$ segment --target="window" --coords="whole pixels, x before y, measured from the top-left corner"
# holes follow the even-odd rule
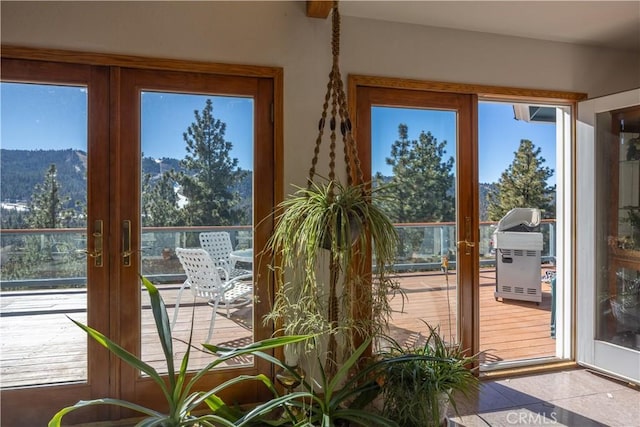
[[[399,183],[394,221],[403,242],[395,267],[398,280],[408,296],[392,320],[391,335],[402,344],[411,344],[428,333],[423,321],[441,328],[448,340],[460,342],[474,353],[481,352],[481,371],[570,358],[572,340],[570,318],[573,290],[572,188],[573,152],[572,114],[576,101],[585,95],[579,94],[383,78],[356,75],[349,77],[350,93],[356,94],[349,104],[357,116],[356,124],[358,149],[372,179]],[[483,182],[478,178],[489,169],[498,181],[502,172],[507,171],[520,142],[533,138],[526,132],[514,136],[516,142],[487,137],[486,128],[504,138],[504,120],[490,112],[496,109],[507,112],[511,123],[515,117],[528,128],[543,129],[545,137],[545,157],[554,159],[550,165],[554,181],[547,182],[544,191],[550,206],[532,206],[546,209],[551,217],[544,219],[540,234],[545,237],[532,276],[538,288],[536,299],[504,298],[498,291],[496,272],[497,256],[493,235],[499,218],[490,221],[480,215],[486,211],[487,190],[496,184]],[[450,198],[456,213],[448,221],[437,210]],[[424,160],[427,152],[438,157],[434,165],[421,172],[417,158]],[[439,181],[433,175],[434,170],[441,170],[449,164],[451,168]],[[531,328],[526,316],[531,316],[538,326]],[[546,270],[553,270],[555,293],[551,287],[551,275]],[[446,114],[453,115],[452,124],[447,125]],[[441,181],[444,190],[438,193],[436,184]],[[461,107],[466,101],[470,105],[468,113]],[[417,210],[423,205],[428,208],[425,214]],[[410,171],[414,176],[403,181]],[[542,351],[541,341],[547,345]]]
[[[270,232],[279,166],[274,163],[281,113],[281,70],[275,68],[178,62],[171,70],[160,60],[138,61],[155,70],[125,67],[120,58],[86,54],[84,64],[59,63],[57,55],[38,51],[39,60],[30,59],[31,51],[5,49],[2,60],[2,102],[13,101],[11,112],[24,112],[12,125],[53,117],[55,125],[68,124],[62,137],[50,126],[34,148],[23,133],[8,147],[10,127],[3,127],[3,191],[12,171],[14,182],[25,182],[35,163],[13,162],[5,169],[5,160],[28,155],[37,158],[39,186],[27,185],[20,199],[53,193],[51,183],[58,185],[63,195],[54,224],[34,220],[2,224],[2,249],[13,248],[12,258],[21,263],[20,276],[4,274],[13,263],[2,262],[2,297],[12,297],[15,304],[3,306],[3,357],[13,354],[9,349],[21,354],[18,375],[8,376],[12,361],[2,359],[3,425],[45,424],[56,409],[91,397],[108,396],[143,402],[156,397],[149,379],[113,359],[66,318],[66,314],[99,330],[154,365],[158,348],[139,274],[148,276],[160,288],[171,315],[185,274],[174,254],[177,247],[200,247],[199,234],[208,231],[224,231],[230,234],[234,251],[262,247]],[[252,256],[245,265],[264,286],[249,287],[248,305],[229,311],[219,310],[212,342],[234,336],[224,344],[233,345],[269,336],[271,331],[259,321],[268,307],[251,302],[268,299],[268,272],[251,265]],[[208,194],[186,189],[189,179],[203,172],[199,161],[201,140],[183,135],[214,123],[217,159],[226,149],[228,161],[216,172],[214,181],[230,202],[222,214],[194,221],[199,203]],[[189,328],[188,313],[195,312],[195,331],[206,331],[214,310],[208,305],[183,297],[175,333]],[[234,368],[234,374],[264,372],[268,366],[261,361],[245,360]],[[112,415],[106,409],[77,411],[76,422],[105,419]],[[47,263],[39,261],[27,272],[30,244],[46,248]],[[242,394],[226,396],[235,401],[257,401],[254,388],[229,392]],[[203,386],[219,383],[231,375],[223,369],[203,379]],[[17,222],[22,202],[3,202],[3,216],[13,205]],[[42,402],[43,411],[30,410],[34,401]],[[16,339],[27,328],[31,331],[27,339]],[[43,350],[49,353],[43,358],[36,357]],[[51,358],[51,348],[61,357]],[[194,369],[204,361],[194,360]]]

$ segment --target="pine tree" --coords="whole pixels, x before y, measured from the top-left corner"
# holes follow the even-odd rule
[[[72,199],[67,196],[61,196],[61,191],[57,176],[57,169],[55,164],[51,164],[46,173],[43,182],[35,185],[29,205],[29,210],[26,216],[26,223],[29,228],[40,229],[66,228],[71,227],[77,216],[73,209],[67,209],[63,206]],[[23,277],[31,272],[35,266],[52,260],[65,261],[56,267],[59,268],[74,256],[67,236],[46,233],[38,235],[29,235],[25,237],[22,255],[7,268],[3,270],[3,274],[7,274],[11,277]]]
[[[247,174],[238,168],[238,159],[230,156],[233,144],[225,139],[226,124],[213,116],[213,108],[212,101],[208,99],[202,112],[195,110],[195,120],[183,135],[186,146],[187,154],[181,164],[184,170],[177,177],[182,193],[187,200],[186,211],[186,219],[189,225],[235,225],[248,224],[246,214],[239,207],[240,195],[232,190],[242,179]]]
[[[178,202],[179,198],[174,188],[174,172],[164,172],[154,184],[152,181],[152,174],[146,173],[143,180],[142,203],[142,218],[143,226],[160,227],[184,225],[183,216]]]
[[[454,161],[451,157],[443,162],[447,141],[440,142],[429,132],[422,131],[417,140],[409,140],[407,124],[399,124],[398,129],[399,139],[394,142],[391,148],[391,156],[386,159],[386,163],[392,167],[393,175],[389,183],[389,189],[385,191],[389,197],[385,207],[392,221],[401,223],[412,222],[438,222],[455,220],[454,179],[453,171]],[[382,179],[379,173],[377,179]]]
[[[25,228],[26,220],[25,221],[26,214],[16,209],[1,209],[0,216],[0,229],[18,229]]]
[[[422,131],[417,140],[410,140],[408,136],[408,125],[398,124],[398,139],[392,144],[390,157],[386,158],[386,163],[392,167],[393,176],[389,179],[384,177],[380,173],[376,174],[376,184],[382,185],[380,203],[394,223],[455,221],[454,176],[452,172],[454,165],[453,157],[443,161],[447,141],[440,142],[429,132]],[[413,251],[419,250],[425,235],[421,230],[400,228],[399,233],[400,241],[398,249],[400,257],[410,256]]]
[[[518,151],[514,153],[514,159],[510,166],[504,171],[494,189],[488,193],[488,212],[489,220],[496,221],[500,219],[510,210],[517,207],[538,208],[542,211],[544,218],[555,218],[555,205],[554,201],[555,191],[555,186],[548,186],[547,181],[554,173],[552,169],[543,165],[546,161],[541,155],[541,148],[537,148],[530,140],[522,139]]]
[[[73,219],[74,215],[72,210],[63,208],[64,204],[71,199],[68,197],[62,197],[57,177],[56,165],[51,163],[42,183],[35,186],[29,206],[29,212],[27,216],[27,225],[31,228],[60,228],[68,226]]]

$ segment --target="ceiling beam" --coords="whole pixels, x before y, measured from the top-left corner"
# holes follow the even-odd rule
[[[326,19],[331,11],[333,6],[333,1],[327,0],[306,0],[307,10],[307,16],[315,18]]]

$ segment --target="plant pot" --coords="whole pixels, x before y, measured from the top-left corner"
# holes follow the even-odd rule
[[[450,400],[447,393],[441,392],[438,398],[438,400],[439,422],[438,426],[445,426],[447,425],[446,421],[448,409],[450,404]]]
[[[332,241],[337,241],[337,246],[338,250],[343,250],[343,242],[349,242],[350,246],[356,242],[362,231],[362,224],[360,219],[353,213],[349,213],[349,236],[346,238],[339,234],[343,231],[342,223],[339,216],[338,225],[338,234],[333,234],[328,228],[325,232],[321,247],[322,249],[332,250]]]

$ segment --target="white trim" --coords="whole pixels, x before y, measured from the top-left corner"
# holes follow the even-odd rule
[[[556,288],[555,297],[556,323],[555,327],[556,345],[556,357],[563,359],[571,359],[572,329],[572,303],[573,289],[571,285],[573,281],[573,256],[572,238],[573,232],[572,209],[573,191],[572,172],[575,166],[573,162],[572,113],[570,107],[556,107]]]

